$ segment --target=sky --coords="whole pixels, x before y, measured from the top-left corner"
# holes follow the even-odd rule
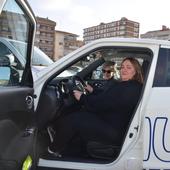
[[[140,34],[146,33],[147,31],[158,30],[162,29],[162,25],[167,25],[165,26],[170,27],[170,0],[110,0],[28,0],[28,1],[34,12],[36,16],[47,18],[56,22],[56,30],[66,31],[72,33],[79,35],[81,40],[83,33],[83,29],[93,26],[98,25],[102,22],[106,23],[115,21],[120,20],[123,16],[130,20],[135,21],[140,23]]]

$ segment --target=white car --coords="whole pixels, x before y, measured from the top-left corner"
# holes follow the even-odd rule
[[[26,44],[26,49],[23,56],[27,62],[20,68],[15,68],[9,60],[9,58],[0,51],[0,169],[5,170],[17,170],[21,169],[26,170],[30,169],[47,170],[61,169],[84,170],[154,170],[168,170],[170,166],[170,146],[169,142],[170,116],[169,102],[170,90],[170,42],[166,41],[120,38],[99,39],[80,48],[57,61],[53,64],[40,71],[37,79],[33,82],[31,70],[31,56],[33,56],[33,47],[36,24],[34,16],[26,1],[22,0],[0,0],[0,16],[1,26],[0,37],[7,37],[19,41],[23,40]],[[132,116],[129,117],[128,125],[116,133],[123,133],[123,137],[117,145],[112,144],[108,145],[96,141],[96,145],[87,145],[93,141],[87,141],[82,145],[81,140],[74,138],[61,157],[52,157],[47,151],[49,144],[52,140],[55,133],[51,128],[56,119],[61,118],[72,111],[76,111],[78,105],[75,101],[72,95],[73,90],[77,88],[83,91],[85,83],[88,83],[99,88],[104,84],[104,80],[100,78],[100,69],[97,69],[107,60],[114,60],[119,70],[121,61],[126,57],[134,57],[139,61],[143,68],[144,82],[141,95],[136,106],[133,111]],[[82,68],[74,75],[58,76],[73,66]],[[84,123],[88,123],[83,120],[79,120]],[[18,74],[22,70],[21,75]],[[63,135],[68,135],[68,132]]]
[[[19,70],[22,70],[22,67],[24,67],[26,63],[26,60],[24,56],[26,52],[27,44],[21,41],[19,41],[7,38],[1,37],[0,38],[0,45],[1,55],[8,56],[11,63],[11,65],[15,68]],[[45,68],[53,63],[53,62],[45,53],[35,46],[34,46],[33,50],[32,65],[33,80],[37,79],[38,75],[38,72],[44,68]],[[21,69],[17,68],[20,67]]]

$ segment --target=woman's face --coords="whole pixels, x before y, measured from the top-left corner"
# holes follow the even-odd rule
[[[133,78],[133,77],[136,73],[135,69],[131,62],[128,60],[126,60],[122,63],[120,72],[122,81],[127,81]]]
[[[114,75],[113,69],[109,66],[107,66],[102,69],[103,75],[103,79],[107,80],[111,79]]]

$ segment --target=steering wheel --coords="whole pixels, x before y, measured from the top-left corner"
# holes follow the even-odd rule
[[[78,90],[82,92],[83,94],[87,94],[87,90],[85,89],[86,83],[78,76],[76,75],[74,76],[66,82],[63,82],[62,87],[61,85],[61,90],[63,95],[62,95],[64,99],[64,102],[66,106],[70,106],[76,103],[77,101],[74,96],[73,93],[74,90]]]
[[[78,90],[82,92],[84,93],[82,94],[87,94],[88,91],[87,91],[85,87],[86,87],[86,84],[82,78],[76,75],[72,77],[73,89],[74,90]]]

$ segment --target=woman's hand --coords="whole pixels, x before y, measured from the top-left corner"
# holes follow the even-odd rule
[[[93,87],[88,84],[84,87],[88,92],[92,93],[93,91]]]
[[[78,100],[79,101],[81,96],[83,93],[77,90],[75,90],[74,89],[73,94],[77,101]]]

